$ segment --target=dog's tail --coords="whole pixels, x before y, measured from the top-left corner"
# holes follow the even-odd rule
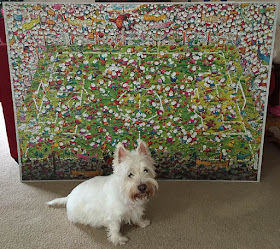
[[[58,198],[53,200],[46,203],[48,206],[63,206],[61,205],[65,206],[67,202],[68,197],[64,197],[62,198]]]

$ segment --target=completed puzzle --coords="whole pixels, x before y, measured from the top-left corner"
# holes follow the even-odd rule
[[[263,137],[274,34],[276,4],[262,3],[168,4],[70,4],[6,3],[4,8],[7,39],[9,46],[9,56],[22,176],[22,180],[84,179],[98,175],[107,175],[111,173],[112,154],[117,143],[121,142],[129,149],[135,148],[138,137],[143,139],[148,145],[155,161],[158,178],[165,179],[242,180],[259,181],[262,156]]]

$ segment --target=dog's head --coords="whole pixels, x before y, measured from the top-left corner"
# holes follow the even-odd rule
[[[136,150],[129,151],[125,149],[121,143],[118,144],[115,151],[113,163],[114,175],[120,179],[121,188],[126,197],[133,201],[146,200],[151,196],[153,196],[158,188],[158,182],[154,179],[156,175],[155,171],[154,162],[147,146],[143,141],[139,139],[138,142],[138,146]]]

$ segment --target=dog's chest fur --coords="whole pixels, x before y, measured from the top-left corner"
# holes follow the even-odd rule
[[[144,215],[145,206],[146,206],[144,202],[143,204],[137,203],[133,203],[132,205],[128,205],[124,210],[124,212],[121,216],[122,221],[126,224],[130,224],[132,223],[140,217]]]

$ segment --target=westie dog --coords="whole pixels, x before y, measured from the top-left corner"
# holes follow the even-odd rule
[[[142,140],[138,140],[138,145],[137,150],[127,151],[120,142],[116,148],[113,163],[113,174],[106,176],[98,176],[88,180],[75,187],[67,197],[55,199],[47,203],[49,206],[58,205],[66,205],[68,219],[75,223],[79,223],[96,227],[100,227],[104,226],[107,230],[108,238],[114,245],[123,244],[129,240],[119,232],[122,223],[134,224],[144,228],[150,224],[149,220],[143,218],[145,207],[150,196],[153,196],[158,188],[158,184],[155,178],[155,173],[154,162],[146,144]]]

